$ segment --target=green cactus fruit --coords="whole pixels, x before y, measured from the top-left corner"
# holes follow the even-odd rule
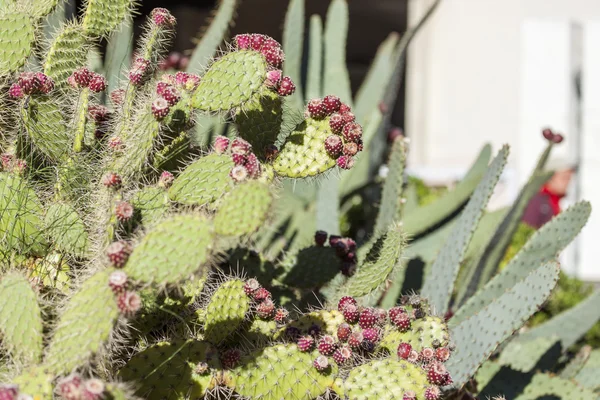
[[[257,181],[249,181],[237,185],[235,188],[224,197],[214,218],[215,229],[218,234],[225,236],[239,236],[251,234],[256,231],[259,227],[265,223],[273,199],[268,185]]]
[[[176,215],[157,224],[141,241],[134,249],[125,267],[125,271],[130,278],[141,282],[166,284],[178,282],[188,277],[195,272],[208,261],[213,240],[213,229],[209,220],[202,215]]]
[[[44,364],[50,373],[59,374],[65,374],[86,363],[92,355],[99,352],[111,336],[119,311],[113,292],[108,284],[110,274],[115,270],[107,269],[93,275],[84,282],[81,287],[70,299],[60,317],[47,350]]]
[[[71,145],[71,140],[67,131],[65,122],[59,106],[52,98],[45,96],[41,96],[30,100],[27,107],[22,109],[22,115],[25,129],[35,148],[37,150],[50,160],[55,162],[63,159],[68,152]]]
[[[428,316],[423,318],[412,321],[411,328],[405,332],[400,332],[396,327],[388,326],[382,340],[378,347],[388,350],[390,354],[395,354],[399,344],[403,342],[409,343],[418,353],[424,348],[435,348],[434,342],[437,342],[438,346],[447,346],[449,342],[449,335],[447,325],[441,318]]]
[[[193,107],[207,112],[226,111],[242,106],[252,98],[254,94],[261,89],[267,73],[267,62],[261,53],[250,50],[240,50],[225,55],[213,63],[203,77],[194,94],[193,101]]]
[[[18,385],[20,394],[25,394],[36,400],[53,400],[53,390],[52,381],[56,378],[52,375],[47,373],[43,368],[38,366],[39,367],[33,367],[26,370],[20,375],[13,379],[12,383]]]
[[[344,391],[348,399],[359,400],[377,399],[380,400],[401,400],[405,399],[404,394],[411,391],[416,395],[415,400],[426,400],[425,391],[430,385],[427,379],[427,373],[417,365],[404,360],[395,360],[385,359],[383,360],[376,360],[352,369],[343,384]]]
[[[340,270],[340,260],[336,253],[335,249],[330,247],[321,247],[313,246],[301,250],[296,254],[289,255],[282,263],[286,272],[281,281],[286,284],[294,287],[306,289],[316,288],[324,285],[336,276]]]
[[[333,364],[330,372],[319,373],[313,365],[314,359],[319,355],[316,351],[309,353],[300,352],[295,344],[281,344],[258,350],[242,358],[239,366],[230,372],[231,379],[226,381],[226,385],[245,398],[267,400],[275,400],[292,398],[298,400],[311,400],[325,393],[333,385],[337,370]]]
[[[56,36],[46,56],[44,67],[44,73],[54,80],[57,88],[64,88],[68,87],[67,78],[77,69],[87,64],[87,56],[90,43],[82,26],[77,24],[71,24],[64,27]]]
[[[296,178],[304,178],[317,175],[326,171],[332,168],[336,165],[336,159],[329,155],[325,147],[325,142],[327,138],[333,134],[329,124],[330,116],[320,120],[309,118],[297,126],[293,132],[287,137],[272,165],[276,174],[283,177]]]
[[[0,330],[2,334],[2,345],[7,348],[14,361],[20,364],[38,363],[42,353],[43,327],[41,310],[36,295],[27,279],[19,273],[11,272],[4,276],[0,282]]]
[[[134,2],[130,0],[88,0],[87,5],[82,24],[87,35],[94,36],[106,36],[112,31],[128,17]]]
[[[246,314],[250,311],[250,298],[244,293],[244,282],[236,279],[224,283],[214,292],[206,309],[205,336],[205,340],[215,344],[219,344],[238,329],[241,327],[246,318]]]
[[[215,386],[216,382],[211,369],[220,370],[220,365],[217,349],[212,345],[206,342],[191,340],[187,341],[162,342],[147,348],[131,358],[118,374],[122,380],[138,385],[136,395],[148,400],[177,400],[202,398],[208,390]]]
[[[283,100],[277,93],[267,88],[263,88],[248,101],[243,108],[236,111],[235,120],[236,126],[240,136],[252,144],[254,153],[262,160],[268,157],[268,146],[275,143],[281,130],[281,125],[283,121]]]
[[[46,211],[45,224],[46,231],[51,240],[55,243],[57,250],[78,257],[85,257],[88,250],[88,235],[83,222],[75,210],[69,205],[65,203],[57,203],[49,206]]]
[[[290,327],[298,328],[302,333],[307,334],[310,329],[317,326],[322,334],[337,335],[338,326],[345,322],[343,315],[336,310],[318,310],[302,315],[297,319],[288,323],[285,327],[280,330],[276,336],[276,338],[284,337],[286,330]]]
[[[166,213],[169,209],[169,201],[167,193],[163,188],[157,187],[147,187],[135,193],[131,200],[131,203],[135,210],[140,213],[141,222],[147,227],[150,226],[160,220]]]
[[[233,182],[229,174],[234,165],[230,157],[226,155],[218,154],[213,153],[201,158],[190,165],[176,178],[168,192],[171,200],[186,205],[203,205],[212,203],[228,192],[233,188]]]
[[[4,12],[4,10],[0,10],[0,24],[3,32],[0,36],[0,76],[4,75],[8,75],[19,70],[26,62],[31,52],[35,38],[35,25],[28,14],[20,12]]]
[[[3,248],[24,254],[43,255],[47,246],[42,230],[43,224],[43,217],[42,204],[34,191],[29,187],[27,182],[17,175],[0,172],[0,210],[2,217],[0,221],[0,242]]]

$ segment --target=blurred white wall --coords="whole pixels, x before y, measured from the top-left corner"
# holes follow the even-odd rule
[[[600,235],[600,185],[597,178],[600,172],[600,0],[442,0],[434,15],[411,45],[407,66],[406,131],[411,138],[410,166],[414,170],[434,170],[441,174],[448,170],[466,169],[484,143],[491,142],[496,151],[503,143],[511,144],[511,156],[496,204],[510,201],[524,182],[545,144],[539,131],[546,126],[565,133],[566,142],[555,149],[555,155],[581,161],[581,171],[565,204],[583,198],[590,200],[597,209],[581,237],[569,250],[564,261],[564,269],[585,279],[600,280],[600,246],[594,243]],[[413,24],[432,1],[428,0],[411,0],[409,4],[409,19]],[[576,78],[581,73],[583,98],[577,95]]]

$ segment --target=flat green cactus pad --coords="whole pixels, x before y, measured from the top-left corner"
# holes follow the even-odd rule
[[[83,18],[83,25],[85,32],[91,36],[103,36],[108,34],[124,21],[128,16],[133,4],[132,0],[88,0],[85,14]]]
[[[241,106],[250,100],[255,93],[262,87],[267,71],[267,62],[261,53],[250,50],[242,50],[229,53],[214,62],[203,77],[194,94],[193,101],[193,106],[201,110],[210,112],[221,111],[227,111]]]
[[[336,160],[329,155],[325,148],[325,141],[329,136],[333,134],[329,126],[329,117],[322,120],[307,119],[295,128],[295,129],[286,139],[277,157],[272,164],[276,174],[284,177],[295,178],[304,178],[322,173],[336,165]]]
[[[404,395],[408,391],[415,392],[417,400],[425,400],[425,391],[429,385],[426,373],[418,366],[404,360],[393,360],[387,359],[373,361],[353,369],[344,382],[344,390],[348,398],[354,400],[369,400],[373,399],[382,400],[402,400]]]
[[[584,387],[596,391],[600,388],[600,349],[594,349],[590,354],[588,359],[574,377],[577,382]]]
[[[191,340],[189,341],[162,342],[148,348],[132,357],[129,361],[119,372],[119,377],[124,381],[139,385],[136,394],[144,399],[153,400],[177,400],[202,398],[206,392],[216,384],[210,370],[220,368],[218,353],[216,348],[206,342]],[[200,363],[206,363],[208,369],[205,373],[198,368]]]
[[[339,273],[341,260],[336,254],[335,249],[328,247],[320,247],[314,246],[300,250],[296,255],[292,255],[285,259],[282,264],[287,271],[281,281],[286,284],[294,287],[308,289],[319,287],[327,283]]]
[[[24,65],[32,50],[32,46],[35,39],[35,27],[32,20],[26,13],[15,12],[0,13],[0,26],[2,26],[2,35],[0,35],[0,76],[9,74],[17,71]]]
[[[541,373],[534,375],[529,385],[524,389],[523,393],[515,398],[515,400],[536,400],[544,398],[554,399],[558,398],[572,400],[588,400],[598,398],[597,394],[590,390],[582,388],[575,383],[571,381],[547,374]]]
[[[18,385],[20,394],[25,394],[36,400],[52,400],[53,398],[52,394],[53,390],[52,381],[56,378],[52,375],[47,373],[40,367],[31,367],[13,380],[13,384]]]
[[[140,213],[141,221],[146,227],[151,225],[162,218],[165,215],[169,208],[169,201],[167,193],[163,188],[157,187],[147,187],[135,193],[131,200],[131,203],[136,211]]]
[[[72,296],[60,318],[46,353],[45,364],[49,372],[57,374],[65,374],[86,363],[91,356],[101,350],[110,337],[119,313],[114,294],[108,284],[109,277],[113,270],[107,269],[93,275],[84,282],[79,290]]]
[[[311,400],[325,393],[333,385],[337,370],[334,365],[329,373],[320,373],[313,367],[313,361],[319,355],[316,351],[312,353],[301,353],[295,344],[281,344],[261,349],[242,358],[239,366],[231,371],[231,380],[226,383],[240,395],[250,399],[273,400],[285,399],[306,400]]]
[[[224,340],[242,325],[250,308],[250,299],[244,292],[244,282],[240,280],[232,280],[224,283],[220,286],[212,296],[206,310],[205,335],[205,339],[214,344],[218,344]]]
[[[214,219],[215,229],[218,234],[226,236],[240,236],[250,234],[256,231],[266,220],[273,199],[268,185],[257,181],[249,181],[238,185],[230,192],[226,196],[221,203]]]
[[[252,144],[254,153],[261,159],[264,160],[266,147],[275,143],[281,130],[281,125],[283,121],[283,99],[275,92],[267,88],[264,88],[256,94],[244,105],[243,109],[238,109],[235,116],[235,123],[240,136]]]
[[[7,348],[13,359],[18,363],[26,364],[39,362],[42,352],[43,327],[41,310],[35,293],[27,279],[18,273],[12,272],[4,276],[0,282],[0,330],[2,334],[2,346]]]
[[[267,321],[259,319],[255,319],[245,330],[238,335],[234,335],[233,339],[236,343],[247,344],[260,345],[264,346],[271,342],[274,338],[274,336],[278,331],[276,322],[272,320],[271,321]]]
[[[216,154],[211,154],[197,160],[185,169],[175,180],[169,191],[169,195],[170,199],[176,202],[187,205],[201,205],[212,203],[233,188],[233,181],[228,175],[234,165],[229,156]]]
[[[0,215],[0,242],[4,248],[14,250],[24,254],[42,255],[47,246],[42,229],[43,225],[42,218],[43,213],[41,203],[36,194],[28,185],[26,181],[16,175],[3,172],[0,172]]]
[[[441,318],[435,317],[426,317],[412,322],[411,329],[406,332],[401,332],[392,326],[387,326],[385,335],[379,345],[379,347],[387,349],[392,354],[396,354],[398,346],[401,342],[409,343],[415,350],[419,352],[424,348],[434,348],[433,341],[437,340],[441,346],[447,346],[449,341],[449,335],[447,326]]]
[[[41,18],[46,16],[51,13],[55,9],[59,2],[59,0],[25,0],[20,3],[24,3],[26,8],[31,11],[36,18]]]
[[[49,236],[54,242],[57,249],[77,257],[84,257],[87,252],[88,246],[88,235],[83,222],[75,210],[68,204],[57,203],[49,206],[46,213],[45,223],[46,231]]]
[[[28,107],[24,109],[22,114],[25,127],[28,135],[35,147],[40,152],[46,157],[53,161],[61,160],[68,152],[71,142],[69,135],[66,128],[66,124],[58,104],[57,105],[52,98],[45,96],[41,96],[35,99],[31,99]]]
[[[62,88],[67,87],[67,78],[71,75],[74,70],[87,65],[87,56],[89,43],[82,25],[75,24],[66,26],[55,38],[47,54],[44,66],[44,73],[53,79],[57,87]]]
[[[313,327],[317,326],[323,334],[336,335],[339,325],[345,322],[343,315],[336,310],[318,310],[303,315],[296,320],[289,322],[285,327],[281,329],[277,336],[280,337],[285,334],[286,329],[289,327],[295,327],[305,334]]]

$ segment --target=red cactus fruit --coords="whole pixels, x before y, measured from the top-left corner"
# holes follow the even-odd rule
[[[152,113],[157,120],[161,120],[167,116],[170,110],[170,107],[168,101],[163,98],[159,97],[153,101],[151,108]]]
[[[343,346],[334,351],[333,355],[332,356],[334,360],[338,365],[342,365],[349,361],[351,359],[352,355],[352,350],[347,346]]]
[[[555,134],[553,138],[552,137],[552,142],[556,144],[562,143],[561,142],[565,139],[564,138],[562,134]]]
[[[313,365],[319,372],[322,372],[328,369],[329,365],[329,361],[327,357],[326,356],[320,355],[314,360]]]
[[[380,339],[380,334],[378,329],[376,328],[365,328],[367,329],[363,329],[363,334],[364,340],[365,340],[371,343],[376,344]]]
[[[257,290],[261,287],[259,282],[256,279],[252,278],[246,281],[244,285],[244,291],[246,295],[250,296]]]
[[[249,174],[248,171],[245,166],[241,165],[235,165],[230,172],[230,176],[235,182],[239,182],[243,181],[247,179]]]
[[[278,91],[278,94],[282,96],[287,96],[292,95],[295,91],[296,87],[292,80],[289,76],[284,76],[281,81]]]
[[[328,235],[327,236],[327,232],[320,230],[319,230],[315,232],[315,234],[314,238],[316,246],[322,246],[326,243]]]
[[[241,352],[237,349],[227,349],[221,356],[221,362],[223,367],[227,369],[231,369],[235,368],[238,364],[241,358]]]
[[[90,105],[88,108],[88,113],[93,120],[97,123],[99,123],[103,122],[107,120],[109,115],[109,110],[105,106],[94,104],[95,105]]]
[[[395,315],[393,319],[391,320],[392,324],[398,328],[401,332],[406,332],[411,326],[411,320],[408,314],[398,313],[400,314]]]
[[[357,144],[353,142],[348,142],[350,143],[346,143],[343,148],[343,154],[350,157],[356,155],[358,152],[358,146]]]
[[[231,145],[231,150],[232,154],[236,154],[247,155],[251,152],[252,148],[251,144],[245,140],[239,137],[234,139]]]
[[[324,118],[327,114],[327,112],[322,100],[317,98],[309,101],[307,108],[308,115],[312,118],[316,119],[320,119]]]
[[[149,68],[150,64],[149,60],[139,57],[135,59],[128,76],[130,81],[133,85],[140,85],[143,81]]]
[[[388,143],[393,143],[396,139],[401,138],[405,137],[404,136],[402,129],[397,127],[393,127],[393,128],[389,130],[387,138]]]
[[[89,82],[89,86],[88,86],[91,91],[97,93],[103,92],[107,87],[107,82],[105,78],[101,75],[96,73],[92,73],[92,76]]]
[[[38,89],[40,93],[44,94],[48,94],[49,92],[53,90],[55,85],[53,80],[49,77],[43,73],[39,72],[36,75],[39,85]]]
[[[448,379],[449,375],[447,370],[443,364],[439,362],[432,362],[427,371],[427,377],[429,382],[435,385],[445,385]]]
[[[417,363],[419,360],[419,354],[416,350],[412,349],[407,359],[407,360],[412,363]]]
[[[337,235],[330,235],[329,239],[329,243],[331,247],[335,247],[338,241],[339,241],[342,239],[341,236]]]
[[[271,298],[271,293],[266,289],[261,287],[252,293],[253,299],[258,302],[260,302]]]
[[[336,341],[334,337],[330,335],[325,335],[319,340],[318,345],[318,351],[322,354],[327,356],[331,356],[335,351],[337,347],[337,345]]]
[[[279,151],[275,145],[274,144],[270,144],[269,146],[268,144],[265,150],[265,158],[268,160],[266,161],[271,161],[275,159],[279,153]]]
[[[350,124],[355,122],[355,115],[351,112],[349,111],[342,114],[342,117],[345,124]]]
[[[80,376],[76,374],[72,374],[58,381],[56,388],[57,394],[62,398],[66,400],[80,400],[82,397],[82,393],[83,389],[82,380]]]
[[[124,145],[120,137],[113,137],[109,139],[108,143],[108,147],[113,151],[119,151],[124,149]]]
[[[201,80],[200,76],[193,74],[188,74],[188,79],[186,83],[182,86],[187,90],[192,90],[196,88],[199,84]]]
[[[409,343],[403,342],[401,342],[398,347],[397,352],[398,357],[402,359],[407,359],[409,358],[412,351],[412,347]]]
[[[234,40],[238,49],[242,49],[241,50],[250,48],[250,46],[251,36],[247,34],[239,34],[234,37]]]
[[[15,400],[20,399],[21,395],[20,397],[18,391],[18,387],[17,385],[13,385],[3,384],[4,385],[0,385],[0,400]]]
[[[106,253],[112,265],[116,267],[116,268],[120,268],[124,266],[132,250],[131,246],[127,242],[123,241],[117,241],[110,244],[106,249]]]
[[[435,356],[435,352],[432,348],[426,347],[422,349],[419,356],[422,361],[428,362],[432,360]]]
[[[311,350],[313,348],[314,344],[314,339],[311,335],[307,335],[299,338],[297,342],[298,349],[303,352],[307,352]]]
[[[263,45],[261,52],[264,56],[268,64],[272,66],[277,68],[281,66],[285,58],[285,54],[280,47],[271,47]]]
[[[267,72],[266,76],[265,85],[268,87],[274,88],[278,88],[281,82],[282,78],[282,71],[278,69],[274,69],[276,70],[271,70]]]
[[[414,391],[411,391],[409,390],[404,392],[402,400],[415,400],[417,399],[416,394]]]
[[[91,72],[88,68],[84,67],[83,67],[76,70],[72,73],[73,78],[78,87],[88,87],[93,76],[93,72]]]
[[[342,140],[339,136],[335,135],[331,135],[326,138],[324,145],[327,152],[330,156],[335,157],[336,157],[342,152],[343,148],[343,144]]]
[[[450,350],[446,347],[440,347],[435,350],[435,358],[441,362],[443,362],[447,361],[450,357]]]
[[[178,71],[175,75],[175,83],[180,86],[185,86],[188,82],[191,77],[192,76],[188,73],[183,71]]]
[[[171,84],[163,81],[159,81],[157,84],[156,89],[156,94],[160,96],[161,97],[163,97],[163,94],[166,89],[173,86]]]
[[[360,348],[364,340],[364,337],[362,331],[358,330],[351,333],[348,339],[348,343],[352,348],[356,349]]]
[[[542,134],[545,139],[549,141],[552,141],[554,137],[554,134],[552,130],[548,128],[544,128],[546,129],[543,129]]]
[[[123,89],[117,89],[112,91],[109,95],[111,101],[114,106],[118,106],[119,105],[123,102],[125,94],[125,90]]]
[[[168,10],[164,8],[154,8],[151,13],[150,16],[155,24],[160,27],[167,28],[174,26],[176,22],[176,20]]]
[[[248,171],[250,177],[253,178],[257,178],[260,176],[261,172],[261,165],[257,158],[255,154],[251,153],[246,156],[246,161],[244,165]]]
[[[40,86],[40,82],[38,77],[36,73],[30,72],[24,72],[20,74],[17,83],[21,88],[24,94],[28,95],[37,92]]]
[[[245,166],[247,162],[247,158],[245,155],[239,154],[232,154],[231,156],[232,162],[233,160],[234,165],[238,165]]]
[[[343,323],[338,326],[337,333],[338,340],[345,342],[347,341],[352,333],[352,329],[350,325],[346,323]]]
[[[217,154],[221,154],[225,153],[228,149],[230,143],[230,139],[224,136],[218,136],[215,138],[214,145],[214,149]]]
[[[128,278],[125,272],[121,271],[122,270],[118,270],[111,273],[109,277],[109,286],[115,294],[119,294],[123,292],[127,289],[128,283]]]
[[[266,39],[264,35],[260,34],[254,34],[250,35],[250,45],[253,50],[259,51],[262,47],[265,40]]]
[[[174,181],[174,177],[172,173],[168,171],[163,171],[160,176],[158,183],[158,186],[164,188],[169,188],[173,182]]]
[[[362,138],[356,141],[357,147],[358,145],[358,150],[359,152],[363,151],[363,143]]]
[[[162,97],[166,100],[169,106],[173,106],[178,103],[181,98],[181,96],[179,92],[175,87],[169,86],[164,89],[162,93]]]
[[[2,168],[4,170],[9,170],[12,168],[12,164],[14,159],[14,155],[6,153],[5,153],[0,156]]]
[[[425,400],[436,400],[440,399],[441,394],[441,390],[436,386],[429,386],[425,391]]]
[[[10,88],[8,93],[11,98],[18,99],[24,97],[24,92],[20,85],[18,83],[14,83]]]
[[[117,305],[119,310],[124,316],[129,317],[135,315],[140,308],[142,304],[141,298],[136,292],[126,291],[117,296]]]
[[[403,307],[397,306],[392,308],[388,311],[388,312],[390,320],[391,321],[393,322],[393,318],[394,320],[398,315],[402,314],[406,314],[406,309]]]
[[[354,261],[346,261],[348,260],[344,261],[340,264],[340,271],[344,276],[349,277],[353,276],[356,271],[356,262]]]
[[[128,221],[132,218],[134,213],[134,209],[133,207],[129,202],[125,201],[120,201],[116,203],[115,208],[115,214],[118,220],[122,222],[124,222]]]
[[[289,313],[285,308],[279,307],[275,312],[274,320],[278,323],[284,323],[287,321],[289,314]]]
[[[83,395],[82,400],[98,400],[102,398],[105,390],[105,384],[101,380],[94,378],[86,380],[83,384]]]
[[[114,172],[110,172],[103,176],[102,180],[102,184],[108,188],[118,188],[122,185],[122,180],[120,176]]]
[[[342,115],[338,113],[333,113],[330,117],[329,121],[329,125],[332,131],[333,132],[338,134],[342,132],[345,124],[344,119]]]
[[[259,318],[264,319],[269,319],[274,316],[273,315],[275,311],[275,306],[272,300],[270,299],[266,299],[260,303],[257,307],[256,311]]]
[[[314,337],[318,337],[320,334],[322,329],[320,328],[322,327],[317,324],[314,324],[310,326],[307,332],[310,335]]]
[[[336,161],[336,163],[339,167],[343,169],[348,170],[352,168],[354,164],[354,160],[352,157],[343,155],[339,157],[338,157]]]
[[[338,305],[338,311],[343,312],[349,304],[350,305],[357,306],[357,301],[352,297],[348,296],[344,296],[339,300]]]
[[[328,115],[335,113],[339,111],[342,104],[340,99],[336,96],[332,95],[328,95],[324,97],[323,101],[323,105]]]
[[[360,314],[360,313],[357,306],[350,304],[345,307],[342,311],[343,316],[346,322],[347,322],[351,324],[355,323],[359,320]]]
[[[340,114],[344,114],[350,112],[351,112],[351,108],[346,104],[342,103],[340,106],[339,111]]]
[[[361,138],[363,132],[362,128],[359,124],[353,123],[349,123],[344,126],[343,133],[344,138],[349,141],[354,142]]]

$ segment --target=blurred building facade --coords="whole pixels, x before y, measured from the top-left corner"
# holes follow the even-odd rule
[[[596,208],[580,237],[568,250],[562,260],[564,269],[584,279],[600,281],[600,247],[595,243],[600,235],[600,64],[600,0],[442,0],[435,14],[411,46],[408,56],[405,129],[411,140],[410,164],[412,170],[432,179],[452,178],[467,168],[485,142],[491,142],[496,150],[504,143],[511,144],[511,154],[508,167],[495,197],[495,206],[510,203],[526,180],[545,144],[540,132],[546,125],[565,134],[566,142],[555,148],[554,155],[578,163],[580,169],[563,206],[580,199],[589,199]],[[408,12],[409,24],[417,20],[432,0],[409,0]]]

